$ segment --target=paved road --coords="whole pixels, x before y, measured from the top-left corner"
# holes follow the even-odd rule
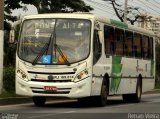
[[[0,111],[1,115],[0,118],[5,119],[112,119],[160,119],[160,94],[148,94],[142,96],[142,101],[139,103],[124,103],[121,98],[122,97],[113,97],[108,101],[108,105],[104,107],[97,107],[90,105],[83,105],[74,100],[57,101],[49,102],[43,107],[36,107],[32,104],[34,103],[22,104],[16,105],[0,106]],[[5,118],[5,117],[9,117],[10,118]]]

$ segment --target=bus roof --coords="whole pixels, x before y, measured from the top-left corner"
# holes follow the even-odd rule
[[[87,19],[94,19],[100,22],[102,22],[111,26],[114,26],[122,29],[126,29],[130,31],[134,31],[139,33],[146,34],[154,36],[155,34],[151,31],[147,30],[143,28],[137,27],[136,26],[127,24],[123,22],[111,19],[107,17],[99,17],[94,15],[94,14],[86,12],[87,13],[82,12],[81,14],[81,12],[79,13],[75,12],[77,13],[55,13],[45,14],[29,15],[24,17],[23,20],[26,19],[42,18],[79,18],[84,19],[82,18]]]
[[[30,15],[24,17],[24,19],[28,19],[41,18],[80,18],[84,19],[82,18],[87,19],[93,19],[95,16],[91,13],[52,13],[48,14],[44,14]]]

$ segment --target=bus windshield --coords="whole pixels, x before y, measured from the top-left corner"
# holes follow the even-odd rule
[[[58,19],[44,18],[42,19],[38,18],[40,19],[35,19],[25,20],[23,23],[20,35],[18,52],[18,56],[23,60],[31,63],[40,64],[65,64],[66,62],[70,63],[74,63],[85,59],[89,56],[91,27],[91,23],[89,20],[75,19]]]

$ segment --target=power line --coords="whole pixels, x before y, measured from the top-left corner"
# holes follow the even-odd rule
[[[120,0],[119,0],[119,4],[120,2],[123,6],[125,4]]]
[[[86,0],[89,2],[94,3],[98,5],[106,7],[113,8],[113,7],[99,3],[92,0]]]
[[[160,14],[160,12],[159,12],[151,7],[142,0],[137,0],[139,1],[137,2],[135,3],[139,4],[138,2],[140,2],[142,5],[146,5],[144,6],[151,10],[157,13],[158,14]],[[144,10],[147,11],[149,14],[150,12],[149,13],[147,9]],[[135,2],[135,0],[133,1]]]
[[[160,3],[158,7],[157,4],[155,4],[152,0],[152,2],[148,0],[144,0],[148,3],[149,7],[151,4],[156,11],[160,11],[160,7],[159,9],[160,5]]]
[[[112,8],[113,10],[113,7],[107,6],[100,3],[96,2],[92,0],[86,0],[89,2],[95,5],[93,6],[96,6],[96,9],[98,5],[101,9],[102,11],[102,6],[104,8],[109,7],[107,8]],[[104,12],[109,12],[109,10],[111,14],[111,11],[113,15],[113,11],[109,9],[106,11]],[[90,3],[90,5],[91,5],[91,4]],[[103,9],[103,11],[104,11],[104,10]]]
[[[112,12],[110,12],[107,10],[105,10],[96,6],[94,3],[94,5],[92,4],[88,4],[99,10],[110,14],[116,16],[116,14]],[[87,1],[88,1],[89,0],[87,0]]]
[[[158,1],[154,0],[153,1],[160,5],[160,3]]]
[[[155,10],[144,2],[145,1],[139,0],[138,1],[142,3],[146,6],[146,7],[159,14],[160,14],[160,12],[157,12],[157,10]]]
[[[156,7],[160,7],[160,6],[157,6],[157,4],[155,4],[152,2],[148,0],[145,0],[150,3],[154,6]]]

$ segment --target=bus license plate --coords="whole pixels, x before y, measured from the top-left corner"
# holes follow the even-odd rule
[[[57,91],[57,87],[53,86],[44,86],[44,90],[47,91]]]

